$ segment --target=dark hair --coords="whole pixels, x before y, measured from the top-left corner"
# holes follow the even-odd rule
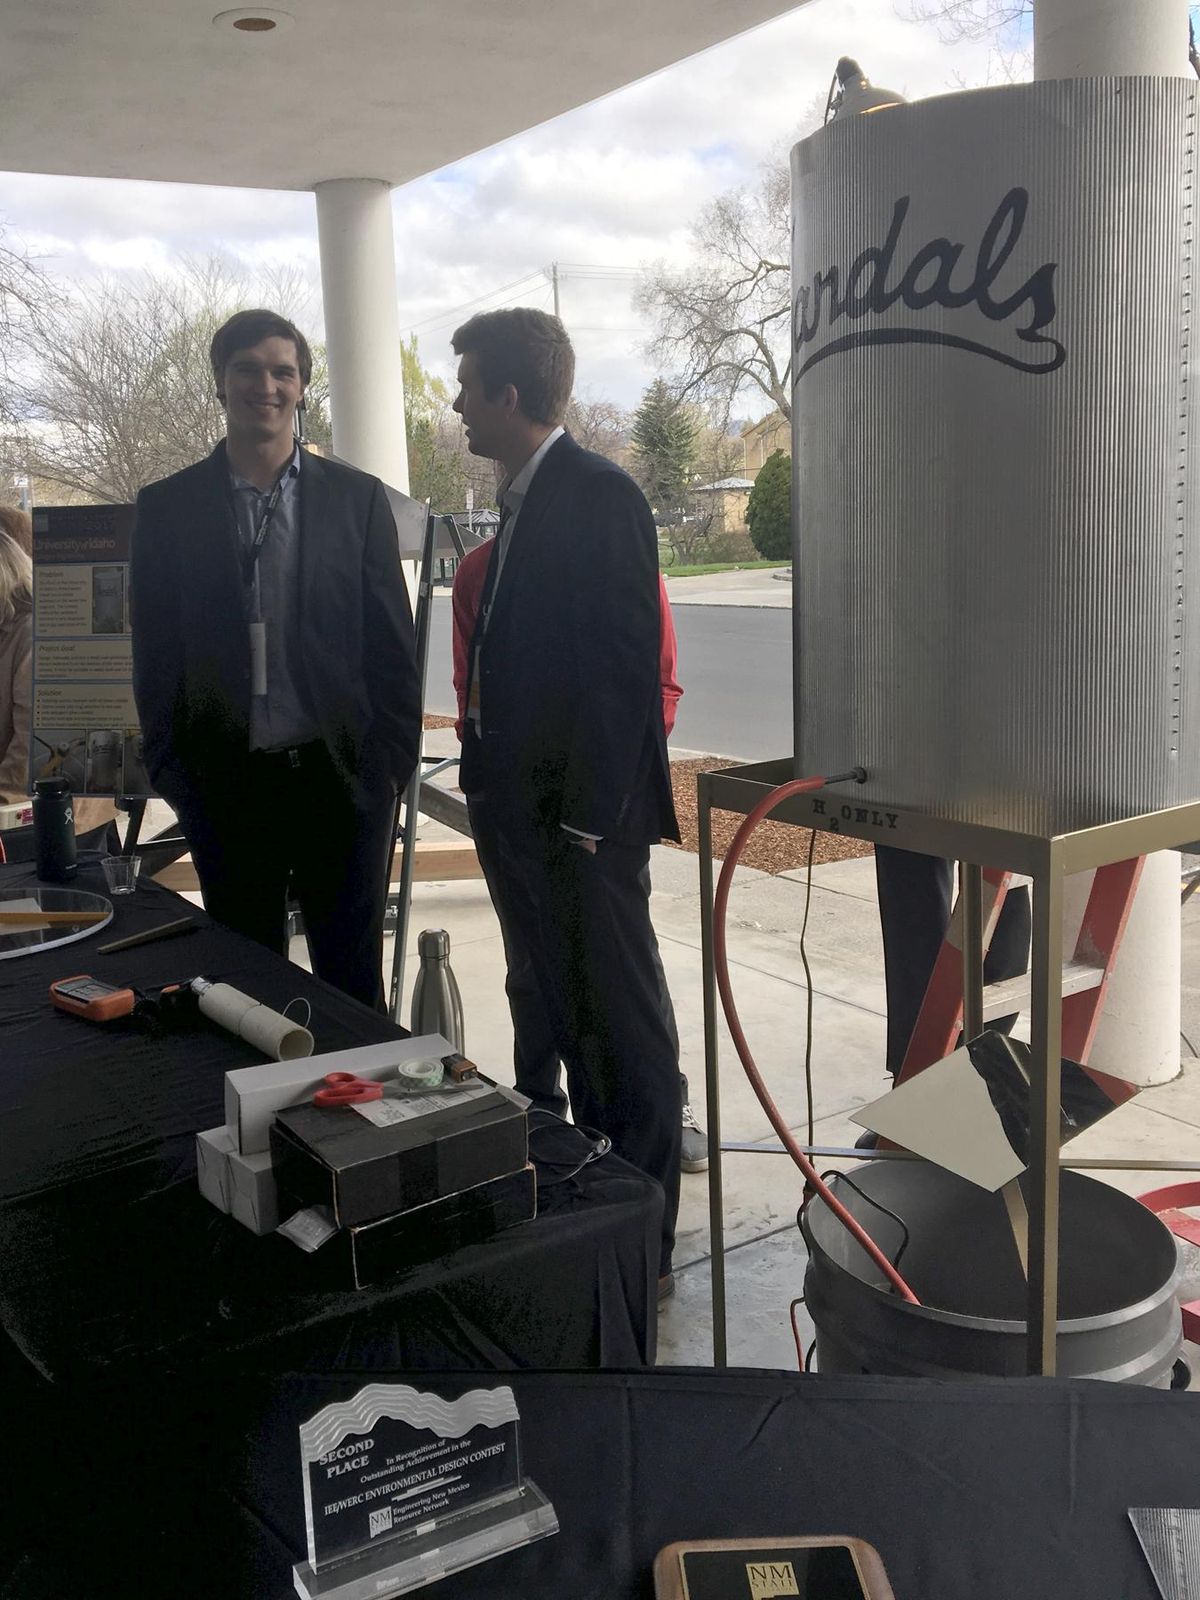
[[[312,359],[310,348],[303,334],[289,320],[267,309],[252,309],[236,313],[219,328],[213,337],[210,348],[210,360],[216,384],[220,387],[228,364],[237,352],[249,349],[266,339],[275,337],[293,342],[297,353],[297,363],[302,384],[307,387],[311,379]]]
[[[454,332],[451,343],[456,355],[472,354],[476,357],[485,395],[490,401],[508,383],[516,387],[521,411],[534,422],[556,426],[563,421],[572,390],[575,366],[574,350],[561,320],[546,312],[527,308],[510,308],[478,313]]]

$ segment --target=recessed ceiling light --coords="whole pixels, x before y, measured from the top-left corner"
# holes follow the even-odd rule
[[[213,26],[222,29],[230,28],[244,35],[260,35],[283,30],[293,25],[295,18],[290,14],[280,10],[260,8],[239,8],[220,12],[212,18]]]

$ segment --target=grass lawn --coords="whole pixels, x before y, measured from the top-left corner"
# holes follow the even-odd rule
[[[738,562],[673,566],[662,566],[663,577],[676,578],[701,576],[731,571],[773,568],[789,565],[791,563],[775,560],[756,560]]]

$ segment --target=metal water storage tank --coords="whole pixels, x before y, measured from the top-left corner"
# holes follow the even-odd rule
[[[1197,680],[1197,488],[1193,337],[1197,84],[1183,80],[1111,78],[1029,84],[954,95],[835,122],[793,150],[796,753],[800,774],[866,766],[869,797],[943,816],[1039,833],[1065,831],[1200,798],[1200,698]]]

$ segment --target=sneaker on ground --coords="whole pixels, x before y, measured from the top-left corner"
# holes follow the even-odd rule
[[[663,1310],[667,1301],[675,1296],[676,1286],[673,1272],[669,1271],[658,1279],[657,1290],[657,1302],[659,1311]]]
[[[688,1173],[704,1172],[709,1165],[707,1136],[700,1124],[688,1100],[687,1079],[681,1075],[683,1102],[682,1106],[681,1171]]]

